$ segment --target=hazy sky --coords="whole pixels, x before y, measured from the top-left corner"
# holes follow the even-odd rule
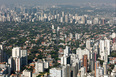
[[[59,3],[57,4],[64,3],[82,3],[85,2],[83,3],[90,2],[95,2],[100,3],[102,2],[106,3],[104,2],[110,3],[114,3],[116,1],[114,0],[0,0],[0,4],[13,4],[17,3],[24,4],[35,4],[33,3],[38,4],[48,4]]]

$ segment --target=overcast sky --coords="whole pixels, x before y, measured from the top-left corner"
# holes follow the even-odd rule
[[[59,3],[57,4],[64,3],[82,3],[85,2],[83,3],[89,2],[93,2],[102,3],[100,2],[104,3],[102,2],[107,3],[105,2],[110,3],[114,3],[116,1],[114,0],[0,0],[0,4],[13,4],[17,3],[24,4],[35,4],[33,3],[38,4],[44,4],[48,3],[46,4]]]

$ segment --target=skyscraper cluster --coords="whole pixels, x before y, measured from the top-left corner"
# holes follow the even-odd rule
[[[112,22],[113,20],[106,21],[106,18],[101,17],[101,18],[96,16],[94,17],[93,17],[89,15],[83,14],[84,15],[79,15],[76,13],[73,14],[65,12],[66,11],[58,11],[56,10],[52,12],[50,10],[49,13],[47,13],[45,12],[49,10],[45,9],[47,10],[41,9],[38,7],[29,8],[25,7],[20,7],[22,6],[18,7],[18,6],[13,9],[6,8],[1,10],[0,15],[0,21],[4,22],[8,21],[9,22],[13,21],[18,22],[26,22],[24,21],[31,22],[42,21],[47,22],[55,20],[56,21],[62,23],[68,23],[83,24],[88,24],[90,25],[95,24],[99,24],[103,25],[107,23],[107,24],[114,23]]]
[[[27,50],[23,50],[19,47],[14,47],[12,50],[12,55],[8,60],[7,62],[3,62],[6,60],[2,60],[3,58],[3,54],[4,52],[3,51],[4,51],[3,48],[0,49],[3,50],[2,53],[2,56],[0,56],[1,57],[0,70],[1,68],[0,72],[1,72],[0,76],[4,77],[8,76],[9,77],[12,72],[16,72],[17,73],[21,71],[21,68],[25,66],[25,64],[26,66],[28,62],[27,61]],[[2,47],[2,45],[0,46]]]
[[[108,70],[107,72],[108,68],[107,66],[108,62],[108,55],[110,55],[110,40],[102,40],[95,42],[97,43],[92,43],[95,41],[88,39],[87,39],[86,43],[86,47],[85,49],[77,48],[76,53],[77,54],[72,53],[69,47],[70,46],[66,46],[66,48],[64,50],[64,54],[61,58],[61,65],[58,67],[50,69],[50,77],[100,77],[102,76],[109,77],[108,74]],[[98,57],[97,55],[100,55],[99,59],[104,61],[103,64],[102,66],[100,62],[101,61],[97,61]],[[97,44],[97,48],[96,46]],[[96,51],[97,49],[97,53]],[[64,68],[65,66],[65,70]]]

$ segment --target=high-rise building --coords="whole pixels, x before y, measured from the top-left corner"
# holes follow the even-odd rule
[[[106,24],[105,23],[105,18],[102,18],[102,25]]]
[[[80,39],[81,35],[82,34],[77,33],[75,34],[75,38],[76,40]]]
[[[3,47],[4,46],[0,45],[0,62],[3,62],[3,54],[4,56],[3,51]]]
[[[25,70],[22,72],[22,76],[20,77],[32,77],[32,75],[31,71]]]
[[[70,63],[74,63],[74,62],[78,61],[78,55],[74,54],[70,54]]]
[[[102,67],[98,67],[96,70],[96,77],[100,77],[104,75],[104,69]]]
[[[13,65],[12,61],[13,63],[13,58],[11,56],[8,60],[8,64],[10,64],[10,68],[12,72],[13,68],[12,70],[13,67]]]
[[[62,66],[62,77],[66,77],[67,76],[66,67],[67,66]]]
[[[51,68],[50,71],[50,77],[63,77],[62,74],[62,69],[60,68]]]
[[[20,47],[14,47],[12,50],[12,59],[13,57],[12,62],[13,60],[12,65],[12,70],[15,71],[19,72],[21,67],[20,68],[21,64],[21,60],[20,59],[21,55],[21,51]]]
[[[110,55],[110,40],[100,40],[100,52],[101,60],[104,60],[104,62],[106,58],[105,57],[105,56]],[[106,55],[106,53],[107,53],[107,54]]]
[[[75,33],[75,38],[77,41],[78,37],[78,33]]]
[[[94,24],[98,24],[99,23],[99,19],[98,18],[94,18],[93,23]]]
[[[67,24],[69,20],[68,19],[68,15],[65,15],[65,21]]]
[[[35,62],[35,71],[36,73],[43,72],[44,72],[44,63],[42,61],[38,60],[39,61]]]
[[[70,40],[73,39],[73,34],[71,32],[70,34],[69,37],[70,35]]]
[[[12,61],[11,64],[12,62],[11,66],[12,64],[12,71],[19,72],[20,72],[21,66],[21,58],[19,57],[12,57],[10,61]]]
[[[58,33],[60,29],[60,28],[58,25],[57,30]]]
[[[64,10],[62,13],[62,17],[64,17],[65,13],[64,15]]]
[[[110,40],[105,40],[105,50],[107,51],[107,55],[110,55]]]
[[[64,18],[62,16],[60,19],[61,24],[62,23],[64,22]]]
[[[87,56],[88,55],[84,55],[83,58],[83,65],[86,69],[86,73],[88,69],[88,67]]]
[[[61,57],[61,65],[65,65],[70,64],[70,56],[64,55],[65,56]]]
[[[52,29],[54,29],[54,25],[52,25]]]
[[[85,24],[85,17],[83,16],[77,16],[77,22],[80,24]]]
[[[21,48],[19,47],[14,47],[12,50],[12,57],[21,57]]]
[[[70,71],[70,65],[69,64],[62,67],[62,77],[70,77],[71,76]]]
[[[12,56],[9,60],[11,64],[12,63],[12,70],[15,71],[20,72],[21,67],[25,65],[27,65],[27,51],[25,50],[21,50],[21,48],[19,47],[14,47],[12,50]],[[11,62],[11,61],[12,61],[13,62]]]
[[[92,20],[87,20],[87,24],[92,24],[93,23]]]
[[[71,77],[77,77],[78,70],[77,63],[73,63],[71,67]]]
[[[28,61],[27,60],[27,50],[21,50],[21,64],[22,66],[27,65]]]
[[[49,62],[45,61],[44,62],[44,68],[47,69],[49,68]]]
[[[101,60],[104,60],[104,40],[100,40],[100,52]]]
[[[90,70],[93,71],[95,70],[95,66],[96,58],[96,53],[92,52],[92,56],[90,62]]]
[[[83,67],[81,69],[81,77],[85,77],[86,69],[87,68]]]
[[[91,46],[91,42],[92,41],[88,40],[86,42],[86,48],[90,50]]]
[[[97,73],[96,72],[97,68],[100,66],[100,62],[98,61],[96,61],[95,64],[95,77],[96,77]]]
[[[87,55],[87,59],[90,60],[90,58],[91,54],[89,50],[87,49],[82,50],[81,48],[77,48],[76,53],[79,57],[79,60],[83,59],[83,55]]]
[[[104,53],[104,62],[106,62],[107,64],[108,60],[108,52],[106,50]]]
[[[70,51],[70,49],[67,45],[66,48],[64,50],[64,55],[69,55]]]
[[[49,68],[49,62],[48,62],[43,59],[44,60],[38,59],[37,63],[36,61],[35,64],[35,73],[44,72],[44,70]]]
[[[104,71],[104,75],[107,75],[107,63],[105,61],[103,64]]]
[[[16,61],[15,64],[16,62],[15,67],[16,65],[16,71],[19,72],[20,72],[21,68],[21,58],[17,57],[15,61]]]
[[[66,65],[66,74],[67,76],[65,77],[70,77],[71,76],[70,71],[70,65],[68,65],[70,64]]]

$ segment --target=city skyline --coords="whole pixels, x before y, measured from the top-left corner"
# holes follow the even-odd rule
[[[115,15],[116,13],[114,9],[115,5],[114,0],[108,1],[110,0],[85,0],[87,1],[81,0],[26,0],[10,0],[2,1],[0,0],[2,5],[0,5],[0,77],[116,77],[116,19]]]

